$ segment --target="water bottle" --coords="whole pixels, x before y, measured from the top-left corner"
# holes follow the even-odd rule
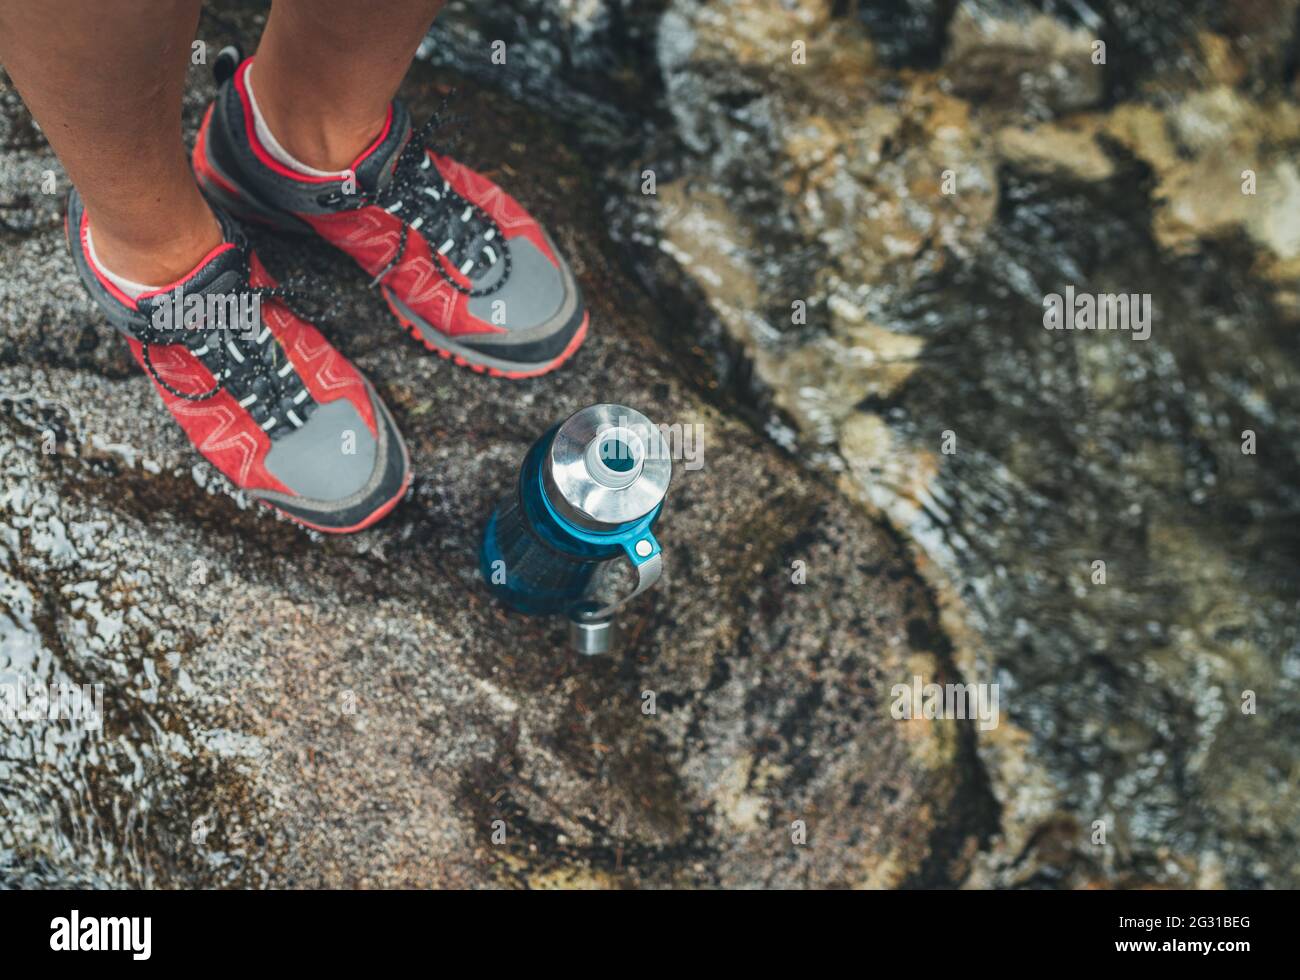
[[[500,503],[486,525],[480,553],[481,573],[496,597],[517,611],[537,615],[565,614],[569,619],[569,635],[576,651],[590,655],[610,651],[615,613],[621,606],[658,582],[662,569],[662,553],[652,529],[660,513],[671,476],[671,457],[657,428],[640,412],[616,404],[599,404],[582,409],[545,433],[529,450],[521,468],[516,492]],[[602,604],[587,598],[593,575],[602,564],[626,556],[637,575],[634,591],[613,603]]]

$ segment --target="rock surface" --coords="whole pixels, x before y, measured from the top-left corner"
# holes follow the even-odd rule
[[[610,222],[639,276],[695,340],[688,370],[897,530],[937,593],[945,635],[966,678],[1001,684],[1011,722],[976,740],[1002,810],[1001,833],[970,884],[1158,883],[1247,886],[1296,882],[1300,821],[1293,775],[1300,548],[1290,527],[1300,481],[1289,446],[1297,443],[1296,179],[1297,3],[1288,0],[1232,5],[1181,2],[784,4],[768,0],[673,0],[660,16],[650,65],[641,45],[607,38],[663,86],[656,116],[606,168]],[[1043,296],[1071,285],[1080,291],[1150,293],[1156,318],[1150,342],[1119,335],[1058,335],[1042,330]],[[615,109],[648,112],[645,87],[606,94]],[[561,69],[555,83],[582,88],[582,79]],[[656,194],[643,194],[646,172],[656,175]]]
[[[591,206],[592,182],[560,131],[509,99],[471,90],[462,156],[497,164],[496,176],[536,209],[573,261],[597,324],[581,355],[559,375],[518,384],[486,380],[426,355],[398,332],[359,272],[321,245],[266,240],[261,252],[276,273],[315,272],[346,309],[323,329],[377,384],[407,437],[418,474],[407,501],[372,531],[336,540],[305,532],[242,500],[191,449],[82,294],[64,254],[58,197],[39,193],[41,172],[58,167],[7,88],[3,118],[5,246],[0,265],[0,308],[5,346],[0,374],[0,681],[104,685],[103,732],[64,722],[0,721],[0,866],[7,884],[250,886],[904,885],[960,883],[998,822],[968,726],[889,718],[888,687],[917,673],[955,679],[932,599],[897,539],[744,425],[702,400],[661,343],[661,313],[619,270]],[[553,421],[591,401],[626,400],[661,421],[703,426],[703,468],[677,472],[662,530],[671,580],[629,615],[626,655],[578,663],[565,649],[561,625],[504,613],[487,596],[474,568],[478,531],[533,438]],[[418,118],[436,102],[448,78],[418,65],[406,86]],[[191,133],[211,86],[197,68],[185,104]],[[227,40],[222,25],[205,21],[202,37],[214,46]],[[808,843],[791,843],[800,820]],[[808,582],[791,580],[800,561]]]
[[[571,256],[593,305],[595,334],[573,365],[549,379],[502,387],[415,355],[345,261],[317,247],[265,242],[273,272],[316,271],[352,312],[325,330],[378,384],[410,441],[420,474],[407,502],[370,533],[325,541],[243,506],[189,450],[81,294],[61,254],[57,205],[39,186],[54,162],[11,90],[0,90],[0,294],[5,586],[1,640],[11,669],[107,685],[105,736],[31,728],[8,736],[0,765],[0,867],[18,881],[261,884],[1296,886],[1300,881],[1300,714],[1299,422],[1297,0],[1096,2],[736,0],[505,0],[492,6],[451,1],[410,80],[411,96],[427,107],[447,82],[468,86],[472,118],[460,149],[535,207]],[[627,657],[575,665],[556,626],[500,613],[474,581],[475,532],[533,436],[568,410],[620,398],[662,420],[705,425],[705,468],[677,474],[663,528],[672,582],[637,608]],[[999,684],[1004,718],[998,728],[888,718],[889,687],[914,677]],[[1044,332],[1042,298],[1069,285],[1081,291],[1151,293],[1152,338]],[[256,35],[256,12],[207,15],[209,43]],[[185,111],[191,131],[210,88],[196,71]]]
[[[725,363],[736,387],[764,399],[757,420],[902,533],[939,598],[945,631],[966,678],[1000,683],[1012,721],[977,739],[1002,809],[1002,835],[971,884],[1164,883],[1247,886],[1296,881],[1298,755],[1286,733],[1294,724],[1300,550],[1286,518],[1300,495],[1300,476],[1286,447],[1296,443],[1300,205],[1294,163],[1300,132],[1288,69],[1296,50],[1295,4],[1259,4],[1244,21],[1210,13],[1138,25],[1117,5],[1095,4],[1095,22],[1055,20],[1026,4],[962,2],[947,23],[940,56],[878,58],[873,23],[826,16],[822,4],[673,2],[660,31],[659,60],[681,141],[657,196],[628,236],[662,293],[697,311],[697,332]],[[1119,334],[1061,335],[1042,330],[1043,297],[1069,285],[1080,291],[1150,293],[1157,320],[1149,344]],[[1142,68],[1132,54],[1155,38],[1162,49]],[[805,40],[806,65],[786,56],[791,37]],[[750,37],[763,24],[765,43],[738,47],[728,37]],[[1272,707],[1249,715],[1241,706],[1258,695]],[[1092,39],[1106,39],[1107,61],[1094,61]],[[1245,452],[1248,433],[1272,449]]]

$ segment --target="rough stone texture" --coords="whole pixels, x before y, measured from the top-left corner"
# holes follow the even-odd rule
[[[110,678],[123,727],[86,757],[66,733],[35,733],[4,751],[53,761],[9,790],[18,819],[0,854],[36,880],[531,884],[856,884],[1293,886],[1300,881],[1296,743],[1300,678],[1300,503],[1296,235],[1297,0],[1024,1],[508,0],[489,5],[451,3],[423,53],[455,79],[484,82],[465,146],[556,228],[595,303],[597,332],[574,364],[555,378],[501,389],[400,348],[348,262],[311,247],[267,246],[276,271],[310,269],[340,289],[356,321],[326,329],[378,382],[411,440],[422,475],[407,502],[376,530],[345,542],[319,540],[239,505],[191,455],[70,279],[38,177],[54,163],[10,91],[0,90],[0,301],[6,452],[8,652],[45,677]],[[706,469],[678,477],[664,529],[674,580],[634,617],[635,653],[616,662],[574,665],[559,649],[559,628],[500,614],[473,585],[473,533],[534,433],[568,410],[614,393],[658,416],[707,424]],[[1004,722],[992,733],[944,723],[883,724],[887,688],[916,674],[1000,684]],[[1042,296],[1065,288],[1153,294],[1153,339],[1044,332]],[[243,10],[205,19],[210,36],[254,27]],[[198,78],[185,109],[192,127],[207,90]],[[808,820],[810,846],[789,846],[790,823]],[[656,691],[659,714],[640,715],[643,691]],[[507,65],[490,61],[492,40],[507,40]],[[58,455],[39,454],[44,431],[57,432]],[[808,585],[790,583],[793,561],[807,561]],[[1257,172],[1258,194],[1241,194],[1243,169]],[[1091,62],[1093,38],[1107,42],[1106,65]]]
[[[1025,4],[966,0],[958,5],[950,24],[943,68],[956,93],[975,102],[1008,105],[1034,119],[1095,106],[1102,99],[1104,74],[1093,61],[1095,43],[1105,43],[1084,27],[1070,27],[1057,18],[1027,10]]]
[[[359,886],[899,885],[960,883],[998,820],[967,724],[892,721],[887,690],[917,673],[955,679],[932,601],[898,540],[751,430],[700,399],[661,343],[660,311],[618,271],[589,201],[594,193],[584,166],[553,127],[506,98],[470,91],[462,156],[497,163],[496,176],[539,212],[572,260],[593,308],[594,334],[572,365],[553,377],[515,384],[486,380],[428,356],[401,335],[357,270],[319,244],[265,241],[262,255],[277,274],[315,274],[347,311],[322,326],[377,384],[407,437],[418,475],[408,499],[374,530],[341,539],[309,534],[242,500],[191,449],[83,296],[64,254],[58,198],[39,193],[39,173],[57,167],[7,87],[3,104],[0,410],[0,679],[105,685],[105,730],[86,733],[65,722],[0,722],[0,867],[8,884]],[[676,475],[662,529],[671,580],[629,614],[626,655],[580,663],[565,650],[561,624],[503,613],[487,596],[474,568],[478,530],[533,438],[553,420],[600,399],[621,399],[660,419],[704,426],[704,468]],[[444,79],[418,65],[407,86],[418,117],[435,102]],[[190,133],[211,86],[196,68],[185,106]],[[794,822],[805,822],[808,844],[791,843]],[[205,22],[204,39],[224,42],[221,27]],[[807,584],[792,582],[794,562],[804,562]]]
[[[641,160],[663,174],[655,198],[622,197],[639,216],[617,225],[646,282],[690,316],[706,365],[730,389],[759,399],[751,417],[899,529],[937,593],[945,632],[967,677],[1001,684],[1011,722],[977,739],[1002,809],[1002,836],[972,884],[1166,883],[1247,886],[1296,881],[1300,813],[1289,789],[1272,798],[1262,787],[1290,771],[1300,573],[1287,517],[1300,494],[1300,476],[1284,447],[1296,442],[1296,214],[1295,5],[1266,2],[1228,16],[1209,5],[1091,4],[1076,18],[1029,3],[963,2],[945,25],[942,53],[879,51],[881,19],[815,3],[677,0],[663,16],[657,51],[677,140],[649,143]],[[1125,335],[1057,335],[1042,330],[1043,296],[1065,289],[1152,294],[1154,339],[1137,345]],[[1246,692],[1266,698],[1272,709],[1243,715]],[[1096,820],[1112,834],[1105,848],[1089,842]],[[1089,576],[1098,559],[1112,569],[1104,587]],[[1091,60],[1093,37],[1107,41],[1106,64]],[[793,38],[806,42],[806,64],[790,60]],[[1271,448],[1243,455],[1246,432]],[[1256,173],[1257,193],[1242,193],[1245,169]],[[898,4],[922,20],[933,5]]]

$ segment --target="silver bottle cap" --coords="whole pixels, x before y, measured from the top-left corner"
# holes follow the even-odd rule
[[[671,452],[659,429],[643,414],[627,407],[613,404],[600,404],[581,409],[559,427],[549,448],[543,469],[544,487],[552,506],[569,521],[591,531],[610,531],[646,516],[663,501],[671,478]]]

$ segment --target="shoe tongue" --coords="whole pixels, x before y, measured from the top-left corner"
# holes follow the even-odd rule
[[[399,155],[412,134],[410,113],[402,101],[395,99],[393,103],[391,123],[382,141],[359,164],[356,169],[357,182],[361,189],[373,194],[383,190],[391,180]]]
[[[213,293],[232,294],[240,290],[248,288],[248,283],[244,270],[242,257],[238,249],[232,248],[222,252],[197,270],[190,279],[184,282],[185,292],[191,294],[204,294]]]

